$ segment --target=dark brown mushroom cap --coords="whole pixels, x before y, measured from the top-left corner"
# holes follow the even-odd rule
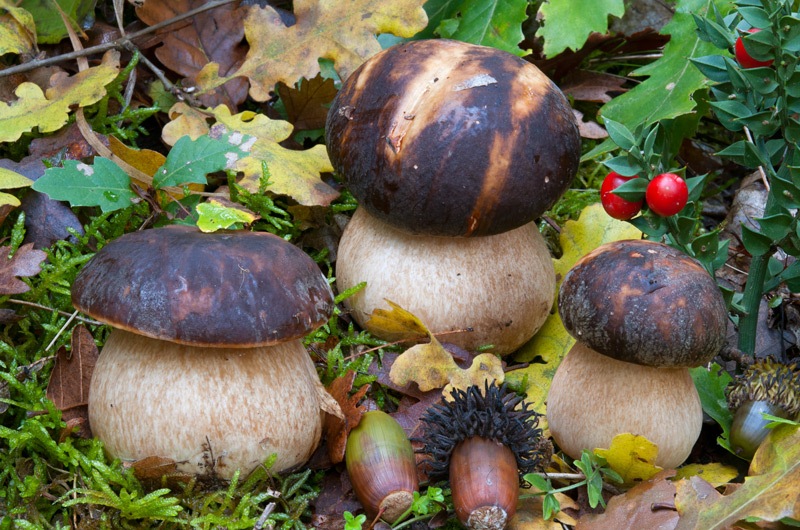
[[[327,321],[333,311],[333,294],[323,274],[311,258],[295,246],[272,234],[240,231],[224,231],[208,234],[187,226],[168,226],[127,234],[107,244],[81,270],[72,287],[72,302],[75,307],[91,317],[116,327],[150,337],[199,346],[251,347],[300,338]]]
[[[727,309],[721,293],[714,280],[696,260],[665,244],[643,240],[623,240],[602,245],[579,260],[565,276],[559,294],[559,311],[566,330],[575,338],[600,353],[619,360],[650,366],[697,366],[709,362],[724,345],[727,319]]]
[[[326,127],[326,143],[332,163],[360,204],[375,216],[407,232],[449,236],[486,235],[507,231],[532,221],[556,202],[570,185],[579,165],[580,139],[574,115],[561,91],[533,64],[498,49],[442,39],[412,41],[387,49],[368,60],[347,79],[329,111]]]

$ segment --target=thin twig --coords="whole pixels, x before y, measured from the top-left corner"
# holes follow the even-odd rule
[[[71,317],[74,314],[54,309],[37,303],[12,298],[7,300],[7,302],[36,308],[58,313],[63,316]],[[79,316],[75,316],[74,319],[88,324],[95,325],[104,325],[103,323],[92,319]]]
[[[767,192],[770,190],[770,185],[768,181],[766,173],[762,165],[759,165],[757,169],[758,169],[759,174]],[[747,139],[751,144],[755,145],[753,139],[752,135],[748,127],[744,127],[743,129]]]
[[[25,72],[42,67],[56,64],[61,62],[97,54],[116,48],[124,47],[124,43],[158,31],[162,29],[206,11],[232,3],[238,0],[217,0],[181,14],[173,18],[153,25],[110,42],[39,60],[35,60],[8,68],[0,71],[0,78],[11,75]]]
[[[64,332],[71,322],[74,320],[78,313],[76,309],[70,316],[64,324],[59,330],[44,350],[45,351],[49,351],[58,339]]]

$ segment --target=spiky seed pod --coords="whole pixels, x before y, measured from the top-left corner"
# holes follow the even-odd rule
[[[751,459],[768,432],[766,425],[770,423],[762,417],[764,413],[785,418],[794,419],[800,416],[800,367],[797,363],[787,364],[780,363],[770,358],[758,360],[741,374],[737,376],[727,389],[727,396],[729,408],[734,414],[730,437],[731,446],[738,455],[746,459]]]
[[[544,467],[550,459],[552,448],[548,440],[542,438],[542,431],[538,427],[539,414],[531,409],[531,405],[505,386],[497,386],[487,381],[483,389],[473,385],[466,390],[453,389],[450,399],[431,407],[421,419],[425,426],[425,437],[422,452],[429,455],[429,476],[434,480],[449,478],[456,513],[460,521],[469,528],[477,530],[503,529],[515,512],[520,486],[525,484],[521,478],[524,474]]]
[[[410,442],[402,428],[392,417],[383,411],[367,411],[362,417],[359,423],[349,434],[346,446],[345,457],[347,470],[356,496],[371,519],[379,515],[386,521],[393,523],[410,507],[413,501],[413,492],[418,490],[418,481],[415,456]]]

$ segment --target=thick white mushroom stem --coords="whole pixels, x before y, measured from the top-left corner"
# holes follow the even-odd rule
[[[501,234],[478,237],[450,237],[414,235],[398,230],[361,209],[357,210],[343,233],[338,251],[336,269],[337,287],[340,292],[366,281],[367,287],[346,301],[356,322],[381,337],[380,330],[371,329],[367,322],[374,308],[389,308],[385,300],[390,300],[416,315],[433,333],[462,330],[440,338],[470,350],[488,344],[494,344],[493,353],[507,354],[515,350],[533,336],[547,318],[555,296],[555,275],[548,247],[534,222]]]
[[[282,472],[306,462],[318,445],[322,431],[322,387],[310,357],[300,341],[296,340],[272,346],[252,348],[199,348],[150,338],[120,330],[112,330],[99,358],[92,377],[89,401],[89,420],[94,434],[103,441],[109,455],[127,462],[154,455],[175,460],[179,471],[198,474],[211,473],[230,479],[237,469],[246,475],[275,452],[278,457],[270,471]]]
[[[698,394],[687,368],[655,368],[614,360],[597,352],[578,341],[560,364],[552,381],[547,400],[547,417],[550,430],[559,448],[572,458],[580,458],[582,449],[608,448],[614,436],[623,432],[644,436],[659,447],[655,464],[665,468],[675,468],[686,460],[700,434],[702,423],[702,410]]]

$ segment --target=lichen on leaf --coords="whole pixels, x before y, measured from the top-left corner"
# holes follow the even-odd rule
[[[320,174],[333,171],[324,146],[320,144],[305,150],[290,150],[279,144],[292,134],[292,125],[284,121],[271,119],[264,115],[248,111],[232,115],[226,106],[221,105],[207,111],[199,111],[179,102],[170,111],[171,122],[164,127],[162,139],[169,144],[174,144],[183,134],[195,138],[209,131],[209,119],[213,119],[229,131],[241,133],[255,138],[249,155],[238,160],[231,169],[244,173],[238,184],[251,193],[259,193],[265,163],[269,171],[269,183],[268,190],[276,194],[290,196],[303,206],[326,206],[338,196],[338,192],[321,180]]]
[[[257,101],[265,101],[279,81],[291,86],[300,78],[312,79],[320,72],[319,58],[331,59],[340,77],[345,78],[364,61],[382,49],[375,35],[389,33],[402,37],[411,37],[426,26],[427,19],[422,0],[399,0],[390,2],[326,0],[298,0],[293,3],[293,12],[296,18],[295,25],[287,26],[278,11],[269,6],[249,6],[245,20],[245,33],[250,49],[244,62],[238,70],[226,76],[220,75],[218,63],[209,63],[197,76],[198,86],[204,91],[212,90],[234,77],[246,76],[251,82],[250,96]]]

